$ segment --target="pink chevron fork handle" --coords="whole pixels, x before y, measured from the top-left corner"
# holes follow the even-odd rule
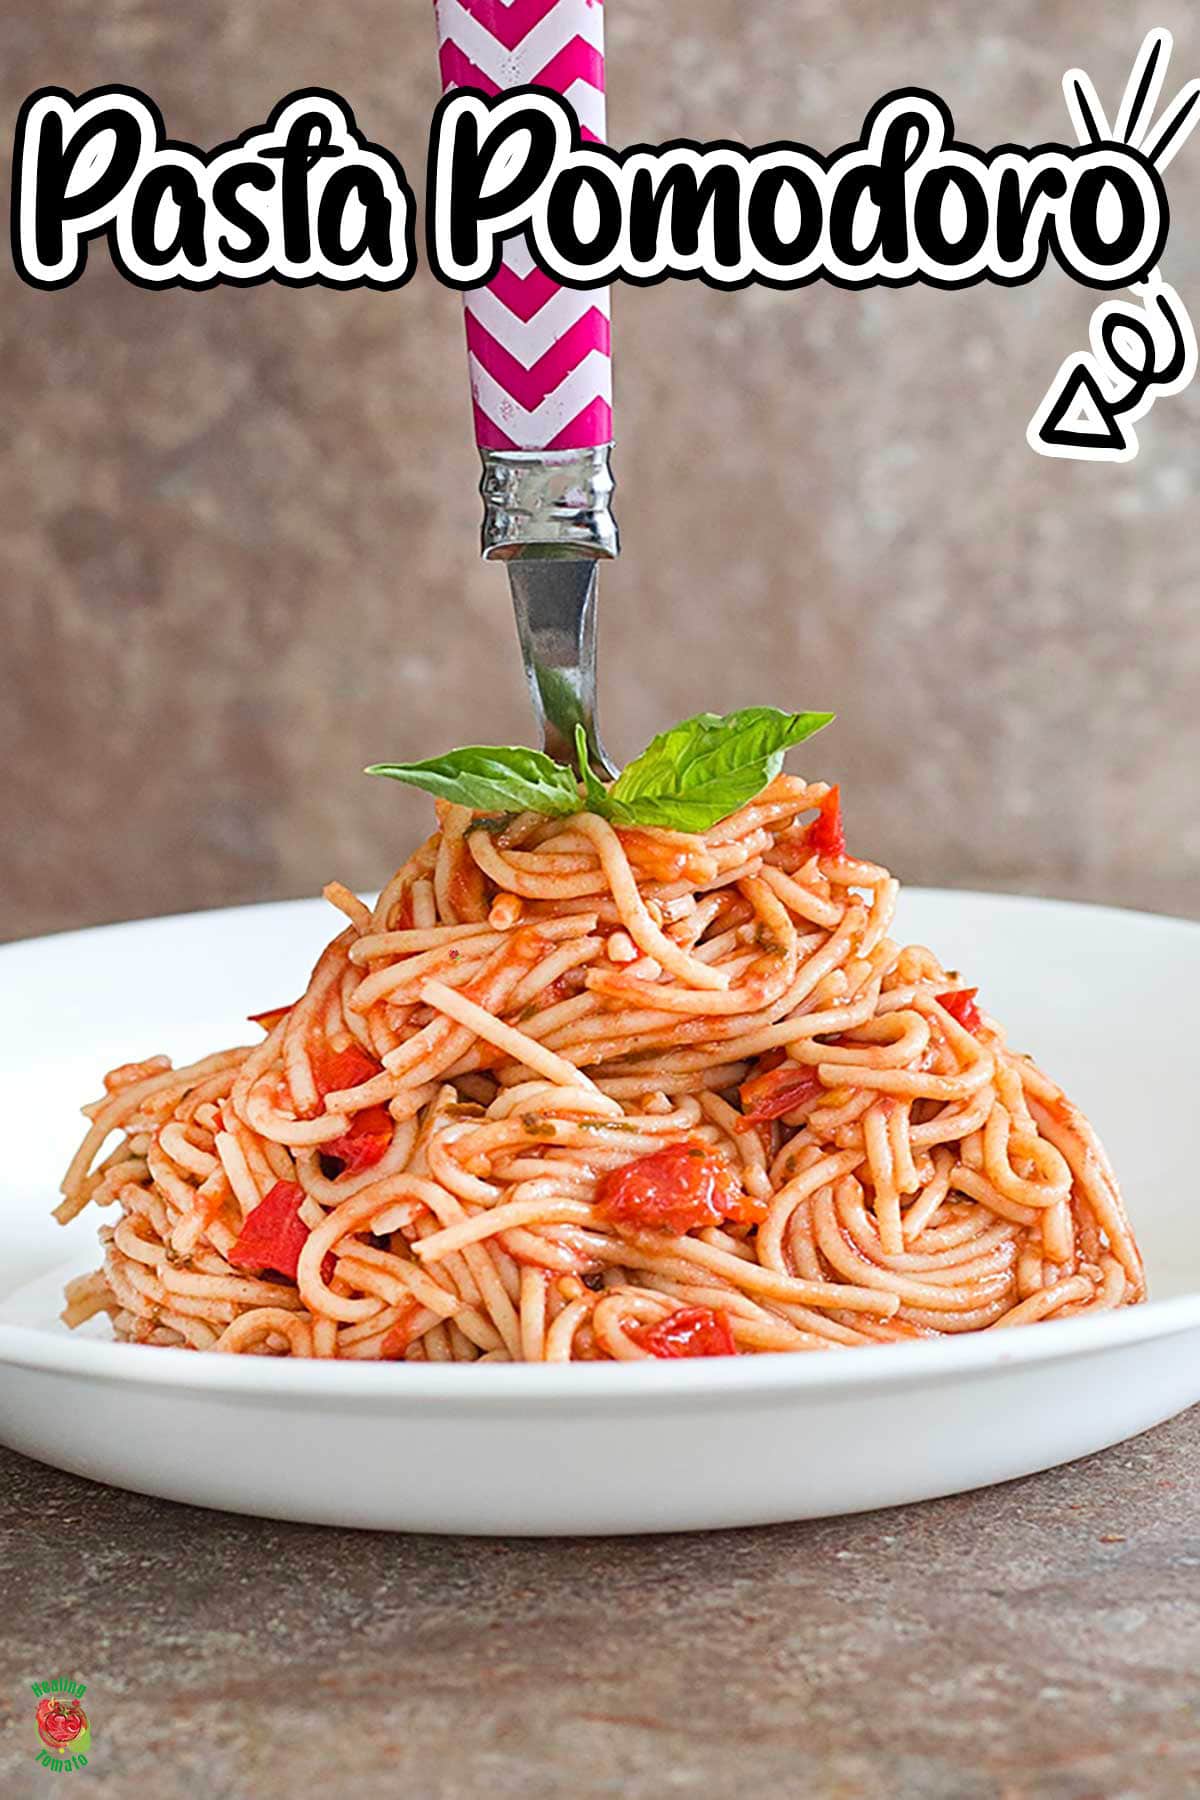
[[[607,445],[612,437],[609,290],[578,291],[562,288],[535,266],[523,242],[509,242],[494,281],[464,295],[470,373],[477,443],[482,450],[567,451]],[[491,94],[529,83],[560,92],[574,107],[585,139],[604,141],[603,7],[599,0],[435,0],[443,88],[471,86]]]

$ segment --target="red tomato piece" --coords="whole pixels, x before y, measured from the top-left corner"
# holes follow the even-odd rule
[[[260,1203],[244,1219],[239,1237],[228,1254],[228,1261],[235,1267],[251,1273],[274,1272],[295,1281],[299,1256],[309,1236],[309,1227],[299,1216],[299,1209],[304,1199],[304,1191],[295,1183],[279,1180]]]
[[[247,1016],[249,1021],[258,1024],[267,1033],[274,1029],[277,1024],[290,1013],[295,1002],[284,1006],[255,1013]]]
[[[604,1175],[597,1188],[596,1205],[613,1223],[678,1233],[722,1223],[726,1217],[737,1216],[746,1198],[725,1161],[699,1143],[675,1143],[637,1159]]]
[[[342,1174],[360,1172],[373,1166],[382,1159],[393,1139],[394,1121],[386,1106],[379,1105],[366,1108],[353,1116],[347,1132],[320,1147],[321,1153],[341,1160],[343,1164]]]
[[[953,991],[936,996],[938,1003],[967,1031],[975,1033],[982,1024],[982,1017],[975,1001],[978,991],[977,987]]]
[[[823,1090],[815,1067],[802,1067],[789,1060],[777,1066],[761,1071],[743,1083],[739,1089],[744,1117],[733,1128],[740,1133],[781,1116],[816,1098]]]
[[[328,1092],[342,1091],[361,1085],[380,1073],[382,1065],[354,1041],[336,1052],[326,1042],[322,1041],[310,1048],[310,1058],[317,1091],[323,1098]]]
[[[807,847],[820,858],[840,858],[846,855],[846,844],[841,811],[839,786],[834,785],[819,805],[818,816],[808,827]]]
[[[694,1306],[677,1310],[654,1325],[637,1327],[628,1333],[632,1340],[654,1357],[669,1358],[733,1355],[737,1350],[726,1314],[703,1306]]]

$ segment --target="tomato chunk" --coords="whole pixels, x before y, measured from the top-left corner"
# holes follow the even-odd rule
[[[938,1003],[967,1031],[975,1033],[982,1024],[982,1017],[976,1003],[977,987],[953,991],[936,996]]]
[[[281,1180],[277,1182],[260,1203],[244,1219],[241,1232],[226,1258],[233,1266],[253,1275],[271,1271],[296,1282],[299,1257],[311,1231],[298,1214],[305,1196],[298,1184]],[[336,1265],[336,1258],[329,1251],[322,1260],[321,1279],[328,1285]]]
[[[669,1358],[733,1355],[737,1350],[726,1314],[703,1306],[694,1306],[677,1310],[655,1324],[635,1328],[628,1333],[632,1340],[654,1357]]]
[[[268,1034],[275,1028],[277,1024],[291,1012],[294,1002],[277,1008],[264,1010],[247,1016],[249,1022],[256,1023]]]
[[[733,1128],[740,1133],[750,1130],[753,1126],[773,1120],[816,1098],[823,1090],[815,1067],[802,1067],[789,1060],[777,1066],[761,1071],[743,1083],[740,1089],[743,1117]]]
[[[373,1166],[381,1160],[393,1140],[394,1122],[386,1106],[379,1105],[366,1108],[353,1116],[347,1132],[320,1147],[322,1154],[338,1158],[343,1164],[342,1174],[360,1172]]]
[[[747,1198],[726,1162],[698,1142],[674,1143],[606,1173],[597,1187],[596,1205],[613,1223],[679,1233],[721,1223],[728,1217],[738,1217]]]
[[[820,858],[840,858],[846,854],[846,844],[841,811],[839,786],[835,784],[819,804],[818,817],[808,826],[807,847]]]
[[[343,1162],[341,1173],[360,1172],[380,1161],[393,1139],[394,1123],[385,1105],[374,1105],[354,1114],[346,1132],[322,1146],[322,1152]],[[309,1049],[315,1084],[320,1097],[360,1086],[380,1073],[382,1065],[355,1042],[335,1051],[323,1040]]]
[[[299,1216],[299,1209],[304,1199],[304,1192],[298,1184],[281,1180],[276,1183],[262,1201],[244,1219],[239,1237],[228,1254],[228,1260],[233,1266],[252,1273],[271,1271],[295,1281],[297,1274],[298,1260],[309,1235],[309,1227]]]
[[[315,1084],[322,1099],[328,1092],[341,1091],[361,1085],[381,1072],[382,1065],[354,1041],[336,1052],[323,1040],[309,1049]]]

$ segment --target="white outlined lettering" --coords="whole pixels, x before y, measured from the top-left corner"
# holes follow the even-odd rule
[[[413,197],[400,162],[361,136],[348,103],[326,89],[299,90],[278,103],[266,122],[210,152],[166,137],[162,116],[149,97],[135,89],[110,85],[78,97],[58,88],[41,88],[22,105],[15,136],[11,234],[14,262],[24,281],[47,290],[67,287],[83,273],[90,241],[104,236],[116,268],[129,280],[145,288],[248,286],[274,280],[288,285],[399,288],[415,269]]]
[[[955,139],[952,114],[938,95],[916,88],[889,93],[868,113],[860,138],[827,156],[803,144],[779,143],[753,149],[727,142],[636,145],[620,152],[582,141],[573,111],[559,96],[532,87],[492,96],[465,87],[445,96],[434,115],[428,168],[427,249],[431,265],[444,284],[465,289],[493,278],[506,240],[522,235],[540,269],[564,286],[589,287],[620,280],[636,285],[689,277],[726,290],[753,284],[792,289],[820,279],[851,289],[916,283],[956,289],[986,280],[1013,286],[1034,279],[1050,254],[1075,279],[1092,287],[1123,287],[1146,276],[1165,243],[1169,214],[1161,174],[1134,145],[1115,142],[978,149]]]
[[[1153,125],[1171,38],[1163,31],[1147,38],[1112,132],[1090,82],[1076,70],[1064,82],[1079,143],[977,148],[958,139],[947,103],[920,87],[887,93],[868,113],[858,138],[827,154],[800,143],[671,142],[616,151],[583,140],[573,108],[550,90],[523,87],[493,97],[466,87],[444,97],[433,115],[427,176],[426,240],[433,272],[447,287],[470,288],[493,278],[506,240],[523,237],[537,266],[563,286],[585,289],[620,280],[636,286],[689,278],[726,290],[755,284],[791,290],[821,279],[849,289],[922,283],[955,290],[984,281],[1012,286],[1032,281],[1051,258],[1080,283],[1102,289],[1134,288],[1145,317],[1126,303],[1121,321],[1100,331],[1108,362],[1081,375],[1070,358],[1029,432],[1049,454],[1084,454],[1079,444],[1050,443],[1077,400],[1104,420],[1103,436],[1189,375],[1191,329],[1179,299],[1154,273],[1170,227],[1163,171],[1197,122],[1200,82],[1191,83]],[[151,289],[261,284],[402,287],[415,271],[414,199],[399,161],[359,132],[350,105],[328,89],[300,89],[277,104],[266,121],[210,152],[167,137],[159,109],[138,89],[110,85],[76,97],[60,88],[41,88],[22,105],[15,136],[11,228],[14,262],[23,280],[48,290],[68,286],[83,273],[91,241],[104,239],[116,268],[130,281]],[[1063,383],[1074,383],[1066,414],[1058,407]]]

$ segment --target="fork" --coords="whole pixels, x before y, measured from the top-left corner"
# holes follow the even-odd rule
[[[563,289],[535,265],[523,238],[506,242],[500,267],[490,283],[464,295],[476,439],[482,459],[482,557],[506,565],[528,688],[548,755],[573,765],[576,726],[584,728],[589,762],[600,777],[613,778],[618,771],[601,742],[596,721],[596,624],[598,563],[617,556],[620,542],[611,507],[611,364],[608,290]],[[585,137],[598,142],[604,133],[603,8],[589,0],[555,0],[549,11],[535,6],[523,32],[518,8],[499,0],[436,0],[440,63],[446,90],[465,83],[492,92],[534,83],[571,96]]]

